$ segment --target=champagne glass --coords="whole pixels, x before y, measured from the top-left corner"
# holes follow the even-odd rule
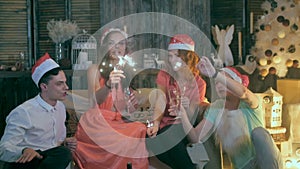
[[[187,84],[181,84],[180,87],[181,91],[180,89],[179,100],[180,100],[179,103],[180,104],[178,107],[177,117],[175,118],[180,118],[181,116],[180,106],[181,106],[182,102],[181,102],[183,97],[185,97],[185,93],[187,88],[186,85]]]
[[[176,115],[179,112],[180,108],[180,94],[179,90],[175,87],[171,87],[168,91],[169,101],[169,105],[171,106],[175,106],[176,108],[175,113],[176,111]],[[176,116],[175,119],[179,118],[180,117]]]
[[[187,90],[186,84],[180,84],[178,89],[174,87],[169,90],[169,95],[170,105],[176,105],[176,111],[177,117],[176,115],[175,119],[179,119],[181,117],[180,113],[181,113],[180,109],[181,103],[181,99],[185,96],[186,88]]]
[[[117,83],[111,82],[111,87],[112,91],[111,89],[114,105],[119,99],[118,100],[119,95],[118,97],[118,92],[119,84]],[[122,70],[119,68],[121,68],[117,63],[113,68],[112,72],[113,71]],[[118,108],[120,107],[116,107],[118,110],[118,111],[115,112],[115,119],[113,120],[117,120],[118,114],[119,111],[120,113],[119,109]]]
[[[130,116],[130,105],[131,107],[130,103],[131,105],[130,101],[131,91],[129,87],[125,87],[123,91],[124,93],[124,99],[126,103],[126,110],[125,110],[126,112],[122,114],[124,117],[129,118]]]

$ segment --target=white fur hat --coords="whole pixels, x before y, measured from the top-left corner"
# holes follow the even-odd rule
[[[195,42],[193,40],[189,35],[185,34],[178,34],[174,36],[173,36],[170,41],[168,48],[168,50],[179,49],[191,51],[194,51],[195,46]]]
[[[38,84],[42,76],[49,71],[55,68],[60,67],[49,55],[48,53],[45,53],[45,55],[38,59],[35,64],[32,68],[32,78],[35,84],[38,86]]]

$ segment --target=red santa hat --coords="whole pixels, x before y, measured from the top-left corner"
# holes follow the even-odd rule
[[[243,75],[236,69],[232,67],[228,67],[230,66],[220,69],[225,72],[234,80],[240,83],[246,87],[248,87],[249,83],[249,79],[247,75]]]
[[[174,36],[173,36],[170,41],[168,48],[168,50],[179,49],[183,50],[194,51],[195,46],[195,42],[193,40],[189,35],[185,34],[178,34]]]
[[[45,55],[38,59],[35,64],[32,68],[32,78],[35,84],[38,86],[38,84],[42,76],[49,71],[55,68],[60,67],[49,55],[48,53],[45,53]]]

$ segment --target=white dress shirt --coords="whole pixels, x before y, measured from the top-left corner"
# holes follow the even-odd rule
[[[6,119],[7,124],[5,129],[4,134],[0,142],[0,160],[8,162],[13,162],[17,160],[21,155],[24,148],[30,148],[43,151],[48,149],[53,148],[59,145],[63,142],[66,137],[66,126],[65,128],[66,111],[65,107],[63,103],[57,100],[57,104],[54,107],[45,102],[38,94],[37,96],[27,101],[20,105],[10,112]]]

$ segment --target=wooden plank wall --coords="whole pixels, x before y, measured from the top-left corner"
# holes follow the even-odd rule
[[[55,20],[65,20],[66,18],[66,13],[67,11],[65,10],[66,6],[66,2],[63,0],[50,0],[52,1],[46,0],[35,0],[36,7],[35,10],[36,16],[36,20],[33,22],[36,22],[36,28],[37,32],[36,37],[37,35],[36,47],[36,51],[35,51],[37,56],[34,58],[38,58],[41,56],[46,52],[49,52],[50,56],[54,56],[55,52],[55,44],[48,35],[47,24],[50,20],[54,19]]]
[[[28,48],[27,27],[27,11],[26,0],[0,0],[0,39],[1,37],[0,46],[0,64],[13,64],[19,60],[20,52],[27,53]]]
[[[80,0],[72,0],[71,3],[71,19],[76,22],[81,29],[84,29],[88,31],[88,33],[92,34],[98,30],[100,26],[100,13],[101,11],[99,9],[100,5],[100,1],[98,0],[88,0],[84,1]]]

